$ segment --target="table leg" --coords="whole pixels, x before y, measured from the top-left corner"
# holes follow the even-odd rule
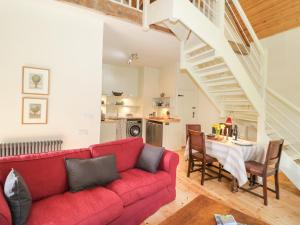
[[[233,176],[232,177],[232,186],[231,191],[234,192],[238,192],[238,183],[237,179]]]

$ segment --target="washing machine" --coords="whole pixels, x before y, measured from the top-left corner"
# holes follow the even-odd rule
[[[126,130],[127,130],[126,135],[127,133],[127,137],[142,137],[142,119],[127,119]]]

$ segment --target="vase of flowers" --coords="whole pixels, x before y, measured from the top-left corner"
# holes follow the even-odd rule
[[[214,123],[216,124],[213,124],[212,128],[215,132],[217,138],[220,134],[221,130],[221,128],[219,123]]]

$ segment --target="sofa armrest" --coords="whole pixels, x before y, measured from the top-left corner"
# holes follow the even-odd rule
[[[11,225],[12,223],[11,215],[9,207],[5,199],[2,186],[0,184],[0,225]]]
[[[161,170],[163,170],[169,173],[171,177],[172,181],[172,186],[174,186],[175,188],[176,182],[176,171],[179,161],[179,156],[177,153],[167,150],[165,150],[162,157],[159,168]]]

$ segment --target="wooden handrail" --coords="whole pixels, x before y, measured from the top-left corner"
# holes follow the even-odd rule
[[[247,17],[238,0],[231,0],[232,4],[233,3],[239,14],[251,37],[256,45],[260,53],[264,55],[264,50],[250,22]]]
[[[240,25],[239,27],[240,22],[235,15],[235,12],[233,12],[231,7],[229,6],[230,2],[227,3],[227,0],[225,3],[226,7],[225,10],[227,10],[229,12],[230,16],[239,32],[241,37],[242,37],[243,41],[247,47],[250,47],[250,41],[253,41],[250,35],[249,36],[248,38],[245,33],[242,29]]]

